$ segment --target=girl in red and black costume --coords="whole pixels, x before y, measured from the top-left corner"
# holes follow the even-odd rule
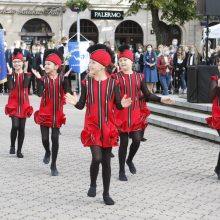
[[[125,95],[132,98],[132,104],[129,108],[119,111],[115,110],[116,124],[118,129],[120,133],[119,161],[119,180],[123,181],[127,181],[127,178],[125,174],[125,160],[131,173],[134,174],[136,173],[136,169],[133,163],[133,159],[139,147],[143,132],[146,126],[146,119],[149,113],[147,109],[143,104],[141,100],[141,94],[142,92],[146,101],[150,100],[163,103],[170,104],[174,102],[169,98],[161,98],[155,95],[151,94],[145,85],[144,81],[141,74],[132,71],[132,67],[134,59],[134,55],[133,54],[127,45],[119,47],[119,62],[120,72],[119,72],[112,76],[119,81],[119,87],[121,94],[121,98]],[[130,146],[130,151],[127,160],[126,159],[129,136],[132,138],[132,142]]]
[[[88,51],[90,52],[89,76],[86,80],[82,81],[82,89],[81,96],[78,102],[76,94],[73,96],[67,93],[66,98],[67,102],[79,109],[83,109],[86,103],[86,110],[84,128],[81,134],[81,140],[84,146],[90,147],[92,155],[92,160],[90,168],[90,173],[91,181],[89,190],[87,195],[90,197],[96,197],[96,182],[99,170],[100,162],[102,165],[103,189],[104,187],[103,196],[104,203],[108,205],[113,205],[114,202],[110,196],[109,191],[111,172],[111,166],[110,164],[112,147],[118,145],[118,132],[114,122],[114,116],[112,111],[115,104],[118,109],[122,110],[124,107],[128,107],[131,103],[131,99],[124,96],[121,101],[118,85],[115,79],[112,79],[106,71],[106,67],[110,65],[112,61],[112,53],[110,49],[104,45],[100,44],[89,47]]]
[[[59,174],[56,166],[56,162],[58,153],[59,145],[59,128],[64,124],[66,120],[65,115],[63,111],[63,106],[65,103],[64,95],[67,91],[70,92],[70,90],[67,77],[65,77],[67,74],[64,75],[60,74],[62,62],[62,55],[56,50],[51,49],[46,51],[44,56],[45,62],[45,76],[41,76],[39,72],[32,70],[38,80],[37,81],[37,92],[38,96],[42,97],[39,110],[35,112],[34,117],[35,123],[39,124],[41,132],[42,138],[42,142],[46,152],[42,161],[47,165],[50,161],[50,155],[51,155],[49,139],[49,129],[51,128],[52,151],[51,174],[52,176],[56,176]]]
[[[33,109],[30,105],[28,93],[28,85],[32,75],[25,70],[23,71],[24,62],[25,62],[24,58],[20,49],[15,49],[12,56],[12,60],[13,70],[8,66],[8,74],[7,79],[9,94],[8,102],[5,107],[5,113],[11,117],[12,123],[12,127],[10,137],[11,137],[11,141],[10,154],[15,154],[15,142],[18,135],[18,139],[17,158],[23,158],[23,154],[21,152],[24,139],[25,135],[25,128],[26,118],[28,118],[33,114]],[[27,62],[25,66],[27,70]]]
[[[210,85],[210,96],[213,101],[212,108],[212,117],[210,117],[206,119],[208,124],[211,128],[216,129],[220,137],[220,55],[217,59],[217,63],[219,72],[219,75],[215,76],[212,76],[211,79],[212,79]],[[219,152],[217,164],[214,171],[217,175],[217,176],[220,181],[220,152]]]

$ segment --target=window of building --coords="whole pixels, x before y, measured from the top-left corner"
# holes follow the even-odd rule
[[[127,20],[122,22],[117,26],[115,33],[115,38],[116,46],[119,47],[119,46],[124,44],[128,44],[132,46],[135,51],[141,43],[142,46],[143,44],[143,31],[141,27],[137,22],[131,20]]]
[[[84,36],[86,38],[81,37],[80,39],[81,41],[85,41],[85,38],[89,40],[94,41],[96,44],[98,41],[98,30],[96,26],[92,21],[85,19],[81,19],[80,22],[80,34]],[[76,37],[73,38],[72,37],[76,34],[77,30],[77,24],[75,21],[71,27],[69,31],[69,38],[72,38],[73,39],[71,40],[76,40]]]
[[[33,44],[37,42],[39,42],[43,44],[45,44],[55,35],[52,32],[51,28],[47,22],[41,19],[32,19],[28,21],[23,25],[23,26],[20,33],[19,33],[21,37],[21,40],[25,41],[28,44]]]
[[[179,26],[175,25],[170,25],[168,29],[168,32],[165,34],[168,35],[164,37],[167,38],[167,42],[166,45],[171,45],[172,43],[172,39],[178,39],[179,44],[181,44],[181,30]]]
[[[43,33],[52,33],[51,29],[48,23],[41,19],[32,19],[30,20],[23,25],[21,32],[24,33],[34,32]]]

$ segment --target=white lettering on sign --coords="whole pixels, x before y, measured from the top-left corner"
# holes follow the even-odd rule
[[[123,12],[107,11],[93,11],[93,14],[94,18],[109,18],[118,19],[122,19],[123,17]]]
[[[103,18],[103,17],[107,18],[111,18],[114,17],[112,18],[117,17],[115,18],[119,18],[123,15],[121,13],[113,12],[95,12],[95,17]]]

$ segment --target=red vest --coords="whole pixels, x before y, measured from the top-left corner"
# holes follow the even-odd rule
[[[5,111],[6,115],[13,116],[20,118],[27,118],[31,116],[33,112],[33,108],[30,105],[28,93],[28,87],[24,87],[24,82],[25,74],[28,74],[26,73],[22,73],[20,74],[14,74],[11,76],[13,81],[14,87],[9,91],[9,95],[8,102],[5,107]]]
[[[64,91],[62,85],[62,76],[57,76],[57,78],[56,79],[52,79],[49,77],[42,77],[42,78],[44,85],[44,91],[42,96],[39,110],[35,112],[34,117],[36,123],[40,125],[52,128],[60,128],[63,123],[64,125],[66,120],[65,115],[63,112],[63,106],[65,103],[64,95]]]
[[[87,94],[86,97],[86,112],[85,117],[84,128],[81,134],[81,140],[84,146],[99,146],[104,148],[108,147],[117,146],[118,144],[118,132],[115,123],[114,114],[113,114],[115,95],[114,91],[114,87],[117,81],[109,77],[105,80],[101,81],[97,81],[94,79],[89,77],[88,79],[83,81],[82,85],[86,87]]]
[[[117,79],[119,83],[120,87],[121,95],[121,99],[126,93],[127,97],[131,97],[132,101],[132,102],[131,106],[121,111],[115,109],[116,125],[119,131],[120,132],[124,132],[128,133],[134,131],[140,130],[144,130],[147,125],[146,120],[146,119],[150,112],[140,99],[141,97],[141,88],[142,74],[141,74],[134,72],[131,74],[125,74],[122,72],[117,72],[113,77]]]
[[[214,129],[219,130],[220,128],[220,101],[218,96],[216,96],[213,101],[212,106],[212,117],[210,117],[206,118],[206,119],[208,126]],[[217,80],[217,77],[215,76],[211,76],[212,80]]]

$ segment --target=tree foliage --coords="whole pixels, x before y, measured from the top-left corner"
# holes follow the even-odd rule
[[[170,32],[169,31],[169,25],[179,24],[182,25],[186,22],[196,18],[198,17],[196,14],[196,4],[195,0],[129,0],[130,6],[129,10],[126,13],[126,15],[130,15],[135,14],[141,9],[145,10],[149,10],[151,11],[152,19],[152,27],[156,35],[156,38],[157,44],[163,44],[167,42],[165,42],[164,33]]]
[[[149,10],[160,9],[162,13],[160,19],[161,20],[165,20],[170,23],[173,24],[179,23],[181,25],[188,21],[193,20],[191,19],[197,18],[196,11],[196,2],[193,0],[128,0],[131,5],[127,13],[127,15],[135,14],[141,9]]]

